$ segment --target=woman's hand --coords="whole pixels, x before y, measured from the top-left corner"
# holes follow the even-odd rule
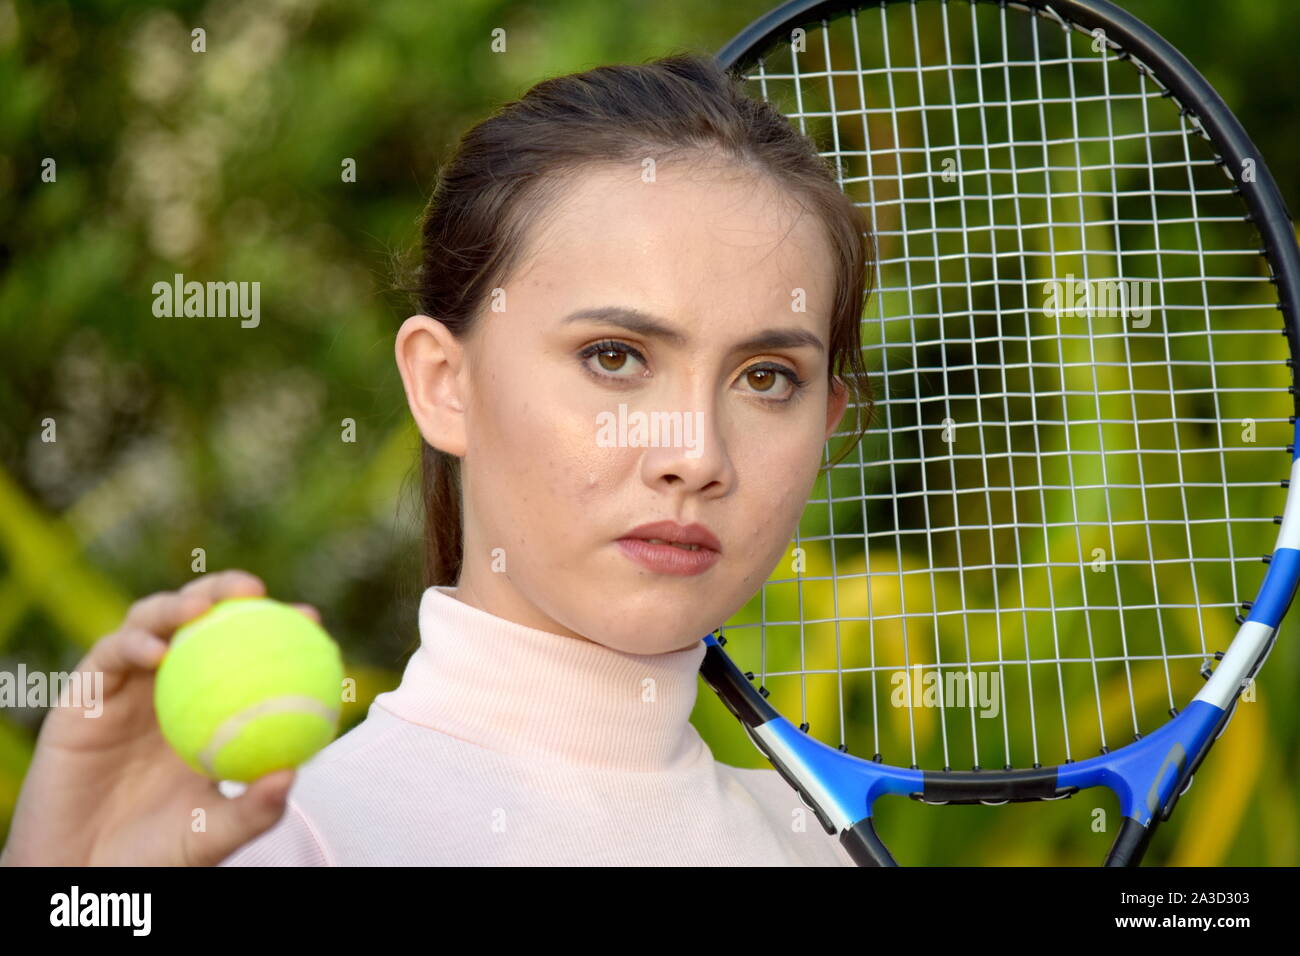
[[[264,583],[246,571],[230,570],[201,576],[176,591],[160,592],[134,602],[120,628],[96,642],[77,667],[83,688],[94,688],[94,674],[102,673],[102,698],[99,717],[86,716],[86,708],[53,706],[46,715],[16,808],[7,845],[0,857],[0,865],[213,865],[278,822],[296,771],[280,770],[254,781],[237,799],[223,796],[214,782],[196,773],[173,751],[162,735],[153,707],[155,673],[174,631],[226,598],[266,596]],[[306,604],[294,606],[319,623],[319,614]]]

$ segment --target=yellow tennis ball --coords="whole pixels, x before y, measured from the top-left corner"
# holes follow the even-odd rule
[[[295,607],[267,598],[234,598],[217,603],[204,614],[177,629],[156,674],[155,706],[161,732],[174,749],[196,771],[217,780],[250,781],[276,770],[298,766],[331,741],[337,731],[343,674],[339,648],[324,630]]]

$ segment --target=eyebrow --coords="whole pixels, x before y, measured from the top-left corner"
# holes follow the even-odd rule
[[[608,306],[575,311],[564,318],[562,324],[585,320],[606,322],[650,338],[660,339],[681,347],[688,343],[686,336],[666,324],[664,320],[636,309],[616,306]],[[825,353],[825,347],[819,337],[809,330],[791,327],[767,329],[733,345],[733,351],[763,351],[786,348],[811,347]]]

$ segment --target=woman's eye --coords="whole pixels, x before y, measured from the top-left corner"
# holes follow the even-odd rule
[[[742,373],[741,379],[747,383],[752,391],[776,401],[783,401],[791,399],[805,383],[791,370],[783,367],[771,365],[756,365]],[[785,379],[788,384],[783,390],[778,384],[778,377]],[[786,396],[781,399],[775,396]]]
[[[640,362],[644,367],[644,359],[637,350],[620,342],[608,341],[594,344],[583,350],[581,354],[589,369],[599,375],[614,378],[631,378],[629,372],[634,369],[633,360]]]
[[[612,339],[591,344],[579,353],[587,370],[599,378],[627,380],[644,375],[645,359],[638,350],[627,344]],[[807,383],[798,377],[793,369],[772,363],[754,365],[742,372],[739,380],[746,384],[745,390],[777,404],[793,401]],[[778,383],[778,378],[784,378],[788,384],[783,389]]]

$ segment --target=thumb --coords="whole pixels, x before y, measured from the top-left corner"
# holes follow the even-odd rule
[[[251,783],[241,795],[228,799],[222,797],[209,812],[207,833],[195,835],[195,852],[191,855],[194,865],[209,866],[218,864],[228,856],[276,824],[282,817],[287,805],[287,797],[296,776],[296,770],[289,769],[268,774]]]

